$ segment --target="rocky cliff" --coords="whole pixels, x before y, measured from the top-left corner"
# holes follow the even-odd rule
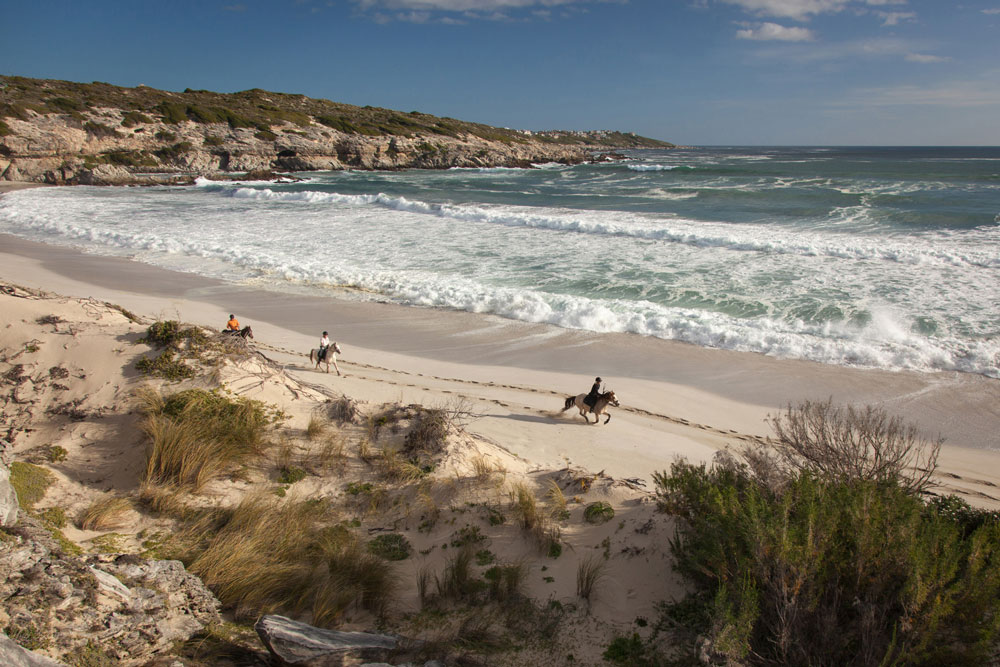
[[[503,129],[418,113],[344,105],[323,100],[258,90],[223,95],[206,91],[167,92],[141,87],[129,89],[99,83],[87,84],[0,76],[0,180],[72,184],[174,183],[235,173],[281,171],[522,166],[540,162],[578,163],[593,157],[595,151],[626,147],[670,147],[667,143],[618,132],[532,132]]]

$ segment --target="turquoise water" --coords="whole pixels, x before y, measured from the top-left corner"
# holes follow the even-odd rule
[[[209,183],[183,188],[48,188],[14,192],[0,200],[0,231],[216,277],[248,276],[270,287],[348,287],[355,296],[426,307],[450,308],[603,332],[628,332],[714,347],[853,366],[928,371],[951,370],[1000,376],[1000,148],[745,148],[735,147],[630,152],[628,161],[574,166],[540,165],[535,169],[307,173],[299,183]]]

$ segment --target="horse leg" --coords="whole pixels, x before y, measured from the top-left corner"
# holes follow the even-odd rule
[[[335,357],[332,362],[337,372],[338,376],[341,376],[341,373],[338,366]]]
[[[610,413],[606,413],[606,419],[604,423],[605,425],[610,421],[610,417],[611,417]]]

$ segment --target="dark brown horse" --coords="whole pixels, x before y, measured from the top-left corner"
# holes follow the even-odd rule
[[[254,337],[251,326],[248,325],[240,330],[223,330],[222,334],[226,334],[235,337],[239,337],[245,340],[250,340],[254,339]]]
[[[613,390],[599,394],[594,406],[592,407],[585,403],[586,393],[568,397],[565,401],[563,412],[574,406],[578,408],[581,416],[589,423],[588,412],[595,414],[595,424],[599,423],[599,417],[606,409],[609,405],[619,407],[620,405]],[[604,423],[607,424],[610,420],[610,413],[608,412]]]

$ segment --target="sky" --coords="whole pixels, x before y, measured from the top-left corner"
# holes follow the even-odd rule
[[[685,145],[1000,145],[1000,0],[483,0],[136,0],[46,1],[0,0],[0,74],[178,90],[189,88],[228,92],[259,88],[354,104],[420,112],[517,129],[621,130]]]

